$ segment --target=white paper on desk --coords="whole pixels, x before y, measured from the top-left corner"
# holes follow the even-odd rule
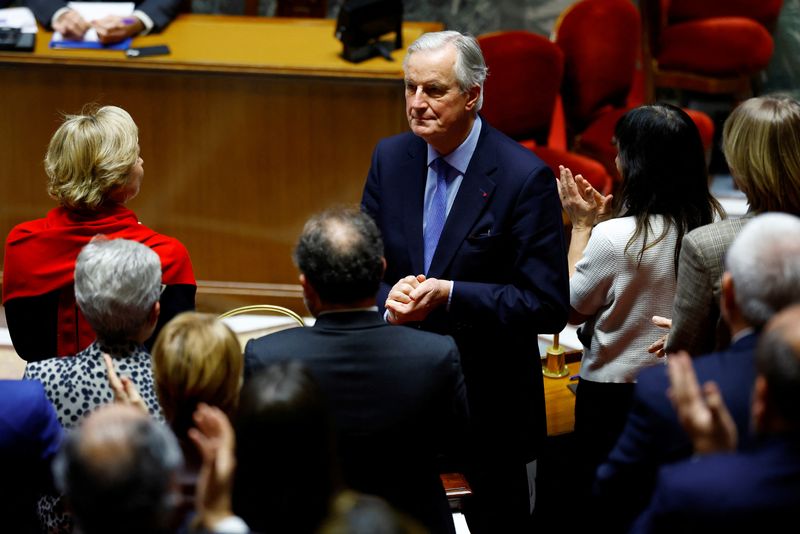
[[[67,7],[76,11],[82,18],[88,22],[110,15],[114,15],[123,17],[132,15],[136,5],[132,2],[68,2]],[[94,28],[90,28],[84,35],[83,41],[92,42],[99,42],[99,39]],[[53,34],[52,41],[57,42],[65,39],[58,31]]]
[[[29,8],[25,7],[8,8],[0,9],[0,26],[16,28],[20,28],[23,33],[37,33],[37,25],[33,14]]]

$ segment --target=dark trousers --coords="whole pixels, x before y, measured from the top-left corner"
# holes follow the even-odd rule
[[[471,534],[493,534],[502,533],[506,534],[529,533],[533,528],[533,521],[530,513],[528,481],[526,467],[523,462],[511,462],[500,455],[495,455],[490,459],[480,459],[468,470],[467,475],[474,494],[464,503],[464,511]]]
[[[577,472],[575,494],[587,502],[591,501],[592,488],[599,465],[605,461],[623,431],[632,402],[635,384],[631,383],[601,383],[580,379],[576,392],[575,415],[575,446],[577,454],[575,459]]]

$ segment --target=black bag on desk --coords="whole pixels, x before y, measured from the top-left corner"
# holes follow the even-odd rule
[[[33,51],[35,44],[35,33],[22,33],[20,28],[4,27],[0,27],[0,50],[7,51]]]

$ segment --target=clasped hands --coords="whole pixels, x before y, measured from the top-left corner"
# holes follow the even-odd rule
[[[421,274],[415,276],[411,275],[404,277],[394,285],[388,295],[385,305],[388,312],[387,321],[393,324],[400,324],[425,320],[428,314],[439,306],[446,303],[449,297],[451,282],[434,278],[427,278]]]
[[[602,196],[581,174],[573,175],[570,169],[559,165],[559,175],[557,179],[559,196],[563,207],[570,219],[573,229],[578,230],[589,230],[596,224],[610,218],[611,214],[613,195]]]
[[[77,11],[67,10],[53,23],[53,29],[61,34],[67,39],[81,40],[87,31],[92,27],[96,30],[99,39],[103,44],[118,42],[126,38],[140,33],[144,28],[144,24],[136,16],[123,17],[116,15],[110,15],[88,22]]]

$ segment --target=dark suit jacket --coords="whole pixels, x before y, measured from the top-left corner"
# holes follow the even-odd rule
[[[772,532],[784,531],[797,521],[797,512],[800,508],[800,440],[797,435],[771,436],[755,446],[753,450],[745,453],[719,454],[696,457],[674,465],[666,466],[661,470],[652,503],[636,523],[633,532],[659,533]]]
[[[136,10],[140,10],[151,18],[154,25],[153,32],[160,32],[172,21],[177,14],[180,6],[181,0],[135,0]],[[63,0],[26,0],[25,5],[30,8],[39,22],[48,29],[51,29],[50,23],[52,18],[56,11],[66,6],[67,2]]]
[[[566,254],[560,204],[552,171],[533,154],[483,121],[479,140],[447,219],[427,275],[456,282],[449,307],[436,309],[418,328],[453,335],[461,354],[478,454],[526,462],[536,457],[547,431],[537,334],[558,332],[565,326],[569,307]],[[362,208],[375,219],[383,235],[388,266],[377,302],[382,307],[390,288],[402,277],[423,273],[423,201],[427,170],[427,144],[411,132],[381,140],[375,149],[362,200]]]
[[[245,351],[246,377],[272,363],[294,359],[306,364],[326,395],[331,408],[337,432],[338,449],[345,481],[352,489],[386,498],[392,505],[420,520],[434,532],[451,532],[453,524],[436,463],[436,453],[448,448],[448,442],[462,438],[467,418],[466,393],[456,345],[451,338],[388,325],[377,312],[354,311],[322,314],[313,327],[285,330],[248,342]]]
[[[40,532],[36,515],[36,503],[39,493],[51,490],[50,463],[60,445],[62,430],[53,407],[47,397],[41,383],[33,381],[0,380],[0,474],[0,514],[3,531],[19,533]]]
[[[640,374],[635,389],[634,399],[625,428],[606,462],[598,468],[595,492],[603,510],[609,514],[609,520],[620,521],[621,528],[628,526],[647,505],[651,497],[658,470],[662,465],[689,457],[693,451],[692,443],[681,426],[666,393],[669,386],[669,380],[665,367],[648,368]],[[719,386],[723,397],[735,421],[742,446],[748,445],[751,394],[755,378],[754,352],[758,336],[751,334],[741,338],[726,351],[699,357],[693,361],[699,383],[714,380]]]

